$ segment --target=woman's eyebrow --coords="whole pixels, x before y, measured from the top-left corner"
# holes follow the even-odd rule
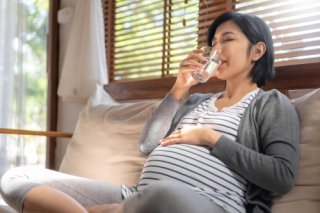
[[[221,35],[223,36],[231,34],[232,35],[233,35],[237,34],[231,31],[226,31],[228,32],[225,32]]]

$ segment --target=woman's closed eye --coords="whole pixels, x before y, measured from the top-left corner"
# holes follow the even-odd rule
[[[223,39],[222,37],[222,42],[227,42],[235,40],[235,38],[229,37],[224,37]]]
[[[225,42],[232,41],[235,39],[229,38],[227,39],[222,40]]]
[[[222,38],[220,42],[221,43],[225,43],[230,42],[235,40],[235,38],[227,37],[226,38]],[[216,46],[217,42],[216,41],[212,43],[212,47],[214,48]]]

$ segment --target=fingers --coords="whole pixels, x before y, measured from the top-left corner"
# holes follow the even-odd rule
[[[165,138],[161,140],[160,141],[160,145],[162,146],[166,146],[170,145],[177,144],[181,143],[182,140],[180,128],[179,130],[175,131]]]
[[[166,137],[168,138],[172,138],[181,137],[181,129],[179,129],[173,132],[168,136]]]
[[[177,84],[177,88],[183,88],[187,90],[188,90],[193,86],[199,83],[199,82],[195,80],[192,76],[192,72],[201,70],[206,59],[202,56],[203,50],[194,50],[183,60],[181,62],[179,66],[179,70],[177,74],[177,78],[175,84],[176,86]]]
[[[196,52],[200,50],[194,50],[196,51],[191,52],[186,59],[182,60],[180,64],[180,68],[182,68],[190,70],[192,69],[193,70],[200,69],[203,65],[203,63],[207,60],[202,55]]]
[[[176,144],[180,144],[181,143],[181,139],[164,139],[160,141],[160,145],[163,146],[167,146]]]
[[[203,65],[200,63],[192,59],[187,59],[189,58],[185,59],[182,61],[181,61],[180,65],[180,69],[186,70],[190,71],[188,70],[196,70],[200,69]]]

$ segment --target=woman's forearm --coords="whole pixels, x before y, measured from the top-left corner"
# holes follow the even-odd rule
[[[160,139],[164,138],[168,132],[171,126],[172,120],[181,104],[181,102],[168,93],[159,106],[148,119],[142,132],[139,139],[139,148],[140,152],[147,155],[150,154],[153,149],[159,145]]]

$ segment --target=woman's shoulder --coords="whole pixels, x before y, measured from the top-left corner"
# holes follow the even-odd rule
[[[279,101],[282,102],[290,102],[289,98],[281,92],[280,91],[276,89],[272,89],[267,91],[260,89],[259,93],[258,91],[257,99],[261,101],[265,101],[278,103]]]
[[[273,90],[266,91],[260,90],[253,102],[247,111],[247,115],[252,116],[256,122],[260,127],[259,128],[265,129],[277,125],[287,125],[294,126],[294,129],[299,126],[299,121],[298,114],[297,110],[295,106],[286,95],[277,90],[273,89]]]
[[[258,92],[257,97],[254,104],[256,108],[260,108],[261,110],[265,109],[269,111],[276,110],[286,110],[290,109],[295,111],[295,109],[294,105],[287,96],[278,90],[274,89],[266,91],[260,89],[259,94]]]

